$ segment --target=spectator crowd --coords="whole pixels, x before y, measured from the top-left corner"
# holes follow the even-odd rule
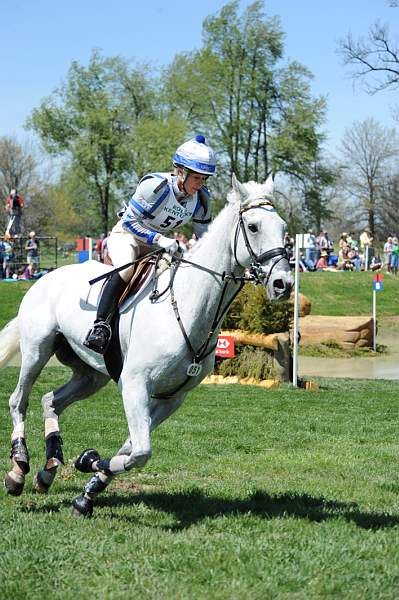
[[[0,239],[0,279],[33,279],[37,277],[39,273],[40,263],[40,244],[35,232],[31,231],[25,243],[20,235],[11,236],[7,235]],[[21,249],[23,254],[23,263],[21,260]]]
[[[326,231],[321,231],[317,236],[312,228],[303,237],[303,246],[300,251],[299,267],[303,271],[357,271],[366,270],[377,271],[385,268],[387,273],[397,275],[399,259],[399,253],[398,238],[393,236],[388,237],[383,248],[383,260],[374,247],[370,229],[366,227],[357,240],[354,233],[342,232],[336,245]],[[295,267],[295,239],[287,234],[285,240],[285,245],[291,265]]]

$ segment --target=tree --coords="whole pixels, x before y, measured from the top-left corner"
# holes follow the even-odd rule
[[[343,184],[354,202],[354,212],[358,219],[366,222],[370,229],[373,236],[377,233],[383,220],[382,215],[384,208],[381,201],[386,176],[398,155],[398,142],[395,130],[384,127],[371,117],[361,122],[355,122],[351,128],[346,130],[342,141],[341,152],[344,167]]]
[[[111,208],[118,203],[120,190],[135,176],[133,155],[135,144],[135,125],[141,117],[151,115],[153,93],[146,74],[147,70],[144,65],[131,70],[125,61],[118,57],[103,59],[98,51],[93,52],[87,69],[76,61],[72,63],[65,83],[48,98],[43,101],[40,107],[34,110],[27,125],[38,133],[47,151],[53,154],[69,156],[76,176],[84,183],[86,199],[95,204],[101,219],[101,230],[107,231]]]
[[[399,173],[395,173],[387,177],[381,194],[383,210],[381,212],[381,232],[383,237],[385,238],[389,236],[398,235],[399,195]]]
[[[272,172],[280,171],[303,182],[313,179],[315,161],[320,162],[320,147],[323,137],[317,130],[324,118],[325,100],[311,98],[309,80],[312,74],[296,61],[283,66],[283,35],[278,18],[264,16],[262,1],[253,2],[239,15],[239,2],[235,0],[224,5],[219,13],[206,19],[203,25],[203,48],[195,52],[177,55],[168,69],[164,72],[163,83],[164,95],[171,108],[179,109],[193,128],[207,133],[209,140],[218,152],[219,180],[222,173],[223,188],[230,182],[233,171],[241,180],[264,180]]]
[[[356,41],[350,33],[339,42],[339,51],[343,57],[344,64],[353,66],[352,78],[361,79],[367,92],[371,94],[387,88],[396,89],[399,84],[399,47],[396,41],[390,37],[389,29],[387,25],[382,25],[377,22],[370,28],[367,38],[361,37]]]
[[[37,161],[34,155],[33,148],[30,143],[20,144],[15,137],[4,136],[0,140],[0,189],[1,197],[4,198],[10,193],[11,189],[17,189],[25,198],[32,193],[32,187],[37,181],[38,177],[36,171]],[[7,218],[3,206],[0,212],[0,224],[1,230],[4,230]]]

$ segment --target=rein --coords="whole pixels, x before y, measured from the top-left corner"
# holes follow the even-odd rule
[[[188,366],[186,379],[166,397],[153,395],[154,398],[170,398],[178,392],[189,382],[191,378],[199,375],[202,369],[202,361],[216,349],[217,342],[208,348],[211,340],[227,311],[246,282],[252,282],[256,284],[262,283],[266,286],[275,267],[281,260],[288,258],[285,248],[280,247],[269,250],[257,257],[251,247],[242,217],[242,214],[248,210],[268,206],[274,207],[273,203],[268,200],[241,209],[234,237],[234,257],[237,265],[244,269],[237,257],[237,247],[240,230],[243,234],[244,241],[251,260],[249,275],[237,276],[233,273],[229,274],[218,272],[199,265],[181,257],[176,259],[172,268],[169,286],[160,294],[157,290],[151,295],[155,301],[170,289],[172,307],[188,349],[192,357],[192,363]],[[184,327],[178,308],[173,286],[175,276],[180,263],[186,263],[210,274],[220,277],[224,284],[214,318],[209,332],[205,341],[196,352]],[[223,308],[223,301],[230,281],[240,284],[230,300]],[[262,270],[262,263],[276,257],[266,276]]]

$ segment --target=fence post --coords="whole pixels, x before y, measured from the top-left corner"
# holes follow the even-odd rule
[[[298,383],[298,329],[299,323],[298,319],[299,313],[299,272],[300,250],[303,245],[303,234],[296,234],[295,241],[295,272],[294,295],[294,319],[293,342],[293,386],[297,387]]]

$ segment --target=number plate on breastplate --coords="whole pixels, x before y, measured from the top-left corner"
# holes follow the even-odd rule
[[[187,375],[190,376],[196,376],[200,374],[202,370],[202,365],[200,364],[195,363],[191,363],[187,369]]]

